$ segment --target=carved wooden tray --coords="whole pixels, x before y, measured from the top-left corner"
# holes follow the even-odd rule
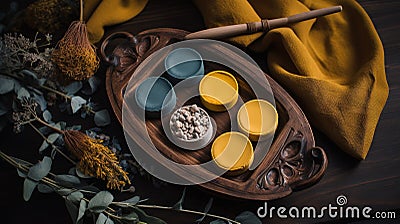
[[[308,121],[300,108],[284,89],[265,73],[273,92],[279,117],[279,124],[272,144],[265,158],[257,168],[235,177],[223,176],[200,185],[205,188],[218,193],[244,199],[259,200],[270,200],[280,198],[289,194],[294,190],[298,190],[309,186],[317,182],[322,176],[327,167],[328,162],[324,150],[319,147],[315,147],[314,137]],[[105,39],[101,46],[101,53],[104,60],[111,64],[106,73],[106,87],[108,96],[114,111],[120,122],[122,121],[122,114],[123,94],[128,83],[135,70],[143,60],[157,50],[169,44],[181,41],[188,32],[181,30],[160,28],[144,31],[135,36],[126,32],[115,32]],[[175,162],[187,164],[201,163],[210,159],[210,144],[203,150],[189,151],[173,146],[163,134],[159,120],[146,120],[147,131],[151,133],[151,137],[158,150]],[[217,123],[218,128],[217,135],[225,131],[228,117],[220,114],[216,115],[211,113]],[[117,38],[124,38],[129,40],[116,45],[110,57],[106,55],[105,50],[112,40]],[[251,91],[245,83],[239,79],[239,84],[242,91],[240,96],[246,99],[251,99]],[[146,144],[140,145],[141,139],[137,136],[138,145],[146,148]]]

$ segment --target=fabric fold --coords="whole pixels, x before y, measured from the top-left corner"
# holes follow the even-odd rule
[[[228,40],[257,52],[265,52],[267,57],[267,63],[270,75],[286,89],[302,108],[311,124],[323,132],[342,149],[353,157],[360,159],[365,159],[371,144],[376,126],[388,95],[388,86],[385,73],[383,47],[379,37],[368,15],[356,1],[332,0],[311,1],[277,0],[238,0],[234,1],[226,0],[207,1],[203,0],[193,0],[202,13],[206,26],[211,27],[258,21],[262,18],[271,19],[288,16],[310,10],[339,5],[343,5],[343,12],[295,24],[288,27],[274,29],[265,34],[243,35]]]
[[[147,4],[148,0],[88,0],[84,6],[84,16],[87,22],[87,26],[89,37],[91,43],[96,43],[101,40],[104,34],[104,27],[113,25],[125,22],[129,20],[134,17],[142,11]]]

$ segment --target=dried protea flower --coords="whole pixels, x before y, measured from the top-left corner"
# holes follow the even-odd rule
[[[99,66],[99,59],[96,54],[94,46],[89,42],[86,24],[82,21],[74,21],[69,28],[64,36],[59,42],[56,48],[52,54],[52,60],[66,77],[73,80],[84,80],[89,78],[94,75]]]
[[[78,167],[84,174],[97,177],[107,182],[107,188],[112,189],[122,189],[126,184],[130,184],[130,181],[128,177],[126,172],[120,167],[118,160],[114,153],[107,147],[101,144],[102,140],[94,139],[79,131],[72,130],[64,131],[64,140],[67,147],[73,155],[77,157],[80,161]]]
[[[25,11],[25,20],[28,25],[32,28],[37,30],[42,33],[51,33],[62,30],[64,31],[73,20],[78,16],[79,8],[78,0],[67,1],[63,0],[39,0],[34,2],[27,7]]]

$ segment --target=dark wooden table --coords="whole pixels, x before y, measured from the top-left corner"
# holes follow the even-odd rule
[[[317,145],[322,147],[326,150],[329,161],[329,165],[325,175],[320,182],[309,188],[294,193],[282,199],[268,202],[268,207],[273,206],[299,207],[310,206],[318,208],[331,204],[336,206],[336,198],[340,195],[346,195],[349,205],[362,207],[369,206],[375,211],[396,211],[396,220],[380,220],[374,219],[357,221],[361,223],[400,223],[400,75],[400,2],[392,0],[358,0],[372,19],[384,45],[385,53],[386,74],[390,89],[389,98],[380,118],[371,149],[366,160],[360,161],[353,159],[344,153],[333,143],[322,134],[314,129]],[[62,198],[54,194],[44,195],[35,191],[29,203],[22,200],[22,188],[23,180],[18,177],[14,169],[2,161],[0,165],[0,181],[1,185],[0,196],[0,223],[71,223]],[[157,0],[150,0],[149,4],[139,16],[120,26],[130,32],[135,33],[151,28],[164,27],[176,28],[192,31],[196,31],[204,28],[201,16],[197,10],[190,1],[180,0],[163,1]],[[222,197],[203,190],[197,187],[189,187],[184,207],[201,211],[210,197],[214,197],[214,203],[210,212],[232,218],[242,211],[247,210],[254,212],[265,203],[261,201],[240,201]],[[40,158],[37,151],[41,141],[34,133],[28,130],[21,136],[10,133],[10,129],[0,134],[0,146],[2,150],[12,155],[21,155],[32,162]],[[134,181],[137,194],[144,198],[149,198],[149,204],[172,205],[179,199],[183,187],[170,185],[162,187],[154,187],[151,182],[138,176]],[[193,223],[196,217],[185,215],[180,213],[149,210],[148,212],[162,217],[169,223]],[[265,218],[262,223],[285,223],[289,222],[298,223],[336,222],[340,220],[333,220],[328,217],[314,220],[298,219],[280,220],[275,214],[274,219]],[[112,125],[106,130],[123,140],[122,128],[114,117]],[[96,95],[94,100],[102,102],[107,106],[105,90],[101,89]],[[59,114],[59,119],[65,119],[72,124],[83,122],[76,117],[64,117]],[[104,77],[104,66],[99,71],[101,77]],[[118,28],[108,27],[107,34]],[[355,220],[341,220],[346,223]],[[261,65],[264,70],[266,65]]]

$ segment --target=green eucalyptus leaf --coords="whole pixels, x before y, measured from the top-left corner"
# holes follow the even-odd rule
[[[81,199],[85,196],[81,193],[83,192],[77,191],[75,191],[73,192],[66,197],[66,199],[67,199],[74,203],[75,204],[76,204],[80,203]]]
[[[24,160],[17,158],[14,157],[13,159],[20,164],[26,166],[31,166],[31,163],[28,162]]]
[[[72,220],[77,220],[78,215],[78,211],[79,211],[77,206],[71,201],[67,199],[66,198],[65,203],[66,207],[70,215]]]
[[[44,93],[39,90],[31,86],[28,86],[26,87],[28,91],[29,91],[32,96],[33,94],[34,93],[41,95]]]
[[[85,213],[87,205],[87,202],[85,200],[81,200],[79,206],[78,217],[77,215],[76,223],[80,223],[79,222],[84,220],[82,219]]]
[[[182,210],[183,208],[183,203],[185,196],[186,192],[186,188],[184,188],[182,195],[179,201],[173,206],[172,205],[172,209],[177,210]]]
[[[80,184],[80,181],[78,177],[71,175],[56,175],[55,180],[56,182],[65,187],[73,187]]]
[[[28,177],[32,179],[32,180],[39,181],[49,173],[51,169],[52,159],[49,157],[45,156],[43,159],[36,164],[32,166],[29,170],[28,175]]]
[[[106,217],[103,213],[100,213],[98,217],[97,216],[96,224],[105,224],[108,218],[107,219],[107,215]]]
[[[52,147],[51,154],[50,152],[50,157],[54,160],[55,157],[57,153],[56,147]]]
[[[214,220],[209,223],[210,224],[226,224],[226,222],[220,219],[216,219],[218,220]]]
[[[106,126],[110,124],[111,121],[109,113],[106,109],[105,109],[95,112],[94,119],[95,124],[100,127]]]
[[[124,203],[129,203],[131,205],[135,205],[140,201],[140,197],[139,196],[135,196],[131,198],[121,202]]]
[[[100,213],[96,221],[96,224],[105,224],[107,219],[109,218],[102,213]]]
[[[76,175],[76,167],[71,167],[68,172],[69,175]]]
[[[91,76],[93,77],[89,78],[88,82],[91,88],[92,92],[92,94],[95,92],[101,83],[101,79],[96,76]]]
[[[86,110],[82,110],[80,115],[82,119],[85,119],[88,114],[88,111]]]
[[[59,195],[63,196],[67,196],[73,192],[73,190],[65,188],[61,188],[63,189],[57,189],[56,191]]]
[[[81,97],[79,96],[74,96],[73,98],[72,96],[71,103],[72,112],[73,114],[75,113],[80,109],[81,109],[83,105],[85,105],[87,101]]]
[[[81,89],[83,85],[81,81],[75,81],[66,86],[61,88],[63,92],[64,92],[68,95],[70,95],[70,96],[75,94]]]
[[[61,134],[57,133],[54,133],[50,134],[47,138],[47,139],[50,143],[54,143],[60,136],[61,138]]]
[[[14,80],[14,93],[17,94],[21,87],[22,87],[20,83],[16,80]]]
[[[92,76],[92,77],[87,80],[89,81],[87,81],[89,85],[82,89],[82,93],[86,95],[91,95],[97,90],[99,85],[100,85],[101,81],[98,77],[94,76]]]
[[[114,224],[114,222],[110,218],[106,216],[102,213],[100,213],[97,219],[96,224]]]
[[[24,182],[23,189],[23,197],[25,201],[29,201],[30,198],[34,190],[38,184],[39,183],[30,179],[26,178]]]
[[[1,75],[0,76],[0,94],[4,94],[9,92],[13,90],[14,90],[14,86],[15,82],[14,80],[8,77]]]
[[[253,213],[249,211],[244,211],[235,218],[235,221],[237,221],[243,224],[262,224],[261,220]]]
[[[37,102],[40,107],[41,111],[45,111],[47,107],[47,102],[42,94],[38,94],[34,92],[33,93],[33,99]]]
[[[131,213],[127,215],[122,217],[122,219],[129,221],[135,221],[139,219],[139,216],[136,214],[138,213],[132,212]]]
[[[21,87],[18,92],[17,95],[17,99],[21,100],[25,98],[30,98],[30,94],[26,88],[22,87]]]
[[[54,130],[46,126],[43,126],[39,128],[40,132],[44,135],[47,135],[54,131]],[[55,128],[60,130],[64,130],[65,124],[65,122],[61,121],[63,122],[57,122],[55,125],[54,123],[50,124],[49,125]]]
[[[23,178],[26,178],[27,176],[26,172],[23,171],[17,168],[18,177],[19,176]]]
[[[208,213],[211,208],[213,202],[213,198],[211,198],[208,202],[205,207],[203,216],[195,221],[198,223],[200,223],[204,220]]]
[[[108,219],[107,219],[105,224],[114,224],[114,222],[109,216]]]
[[[39,152],[41,152],[45,150],[49,145],[47,141],[45,139],[42,143],[42,144],[39,149]]]
[[[57,128],[61,130],[65,130],[66,126],[67,125],[65,121],[60,121],[54,126]]]
[[[41,86],[45,84],[47,80],[46,78],[41,78],[39,79],[38,80],[38,84]]]
[[[74,125],[70,127],[66,127],[66,130],[77,130],[78,131],[82,129],[82,125]]]
[[[54,192],[54,189],[45,184],[39,183],[37,187],[38,187],[38,191],[42,193],[50,193]]]
[[[77,166],[75,170],[77,176],[81,178],[86,179],[93,178],[93,176],[87,175],[82,172]]]
[[[89,201],[88,205],[88,209],[93,212],[98,213],[100,213],[104,211],[112,202],[114,198],[113,196],[110,192],[106,191],[102,191],[98,193]]]
[[[38,84],[39,82],[38,83],[38,78],[36,74],[32,71],[24,69],[19,73],[23,74],[23,78],[26,83],[31,83]]]
[[[42,115],[45,122],[46,121],[48,123],[50,123],[52,119],[52,114],[47,110],[45,110]]]
[[[132,209],[138,216],[140,221],[149,224],[166,224],[166,222],[156,217],[147,215],[144,211],[136,207],[133,207]]]

